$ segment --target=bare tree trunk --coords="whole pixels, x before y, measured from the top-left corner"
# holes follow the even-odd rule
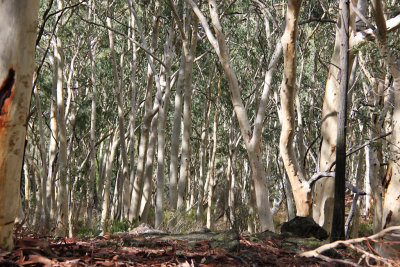
[[[110,198],[112,167],[116,152],[119,143],[118,132],[117,134],[118,128],[114,131],[112,141],[110,137],[109,150],[109,154],[105,157],[107,157],[105,173],[104,198],[103,196],[103,198],[101,218],[101,223],[100,223],[103,235],[109,228],[110,208]]]
[[[361,149],[358,154],[358,159],[356,171],[355,176],[356,183],[356,187],[360,189],[362,188],[362,184],[363,179],[362,179],[364,160],[364,151],[365,150]],[[350,238],[354,238],[358,237],[360,210],[360,205],[361,201],[359,199],[358,201],[354,215],[351,226],[351,231]]]
[[[321,131],[322,141],[320,155],[319,171],[327,171],[328,168],[336,158],[337,126],[337,107],[339,83],[340,71],[338,67],[340,64],[340,40],[339,31],[337,29],[336,34],[334,50],[332,56],[325,91],[321,120]],[[329,234],[331,230],[333,212],[334,182],[334,177],[325,177],[315,182],[313,189],[313,208],[312,212],[314,221],[321,225]],[[351,13],[350,18],[350,32],[353,32],[354,26],[354,17]],[[349,66],[353,66],[354,55],[350,52],[349,59]]]
[[[58,166],[58,180],[57,185],[58,189],[57,204],[57,223],[56,234],[60,236],[67,236],[68,228],[68,219],[67,221],[68,212],[67,177],[67,137],[65,117],[65,113],[64,92],[63,88],[64,84],[63,72],[64,68],[64,61],[63,46],[61,38],[57,34],[62,26],[62,24],[58,24],[55,40],[54,49],[55,68],[56,74],[57,102],[57,124],[59,143],[58,158],[57,162]],[[63,0],[57,0],[57,7],[60,11],[63,7]]]
[[[130,222],[132,218],[130,212],[132,188],[134,183],[135,175],[135,170],[134,166],[135,158],[135,125],[137,104],[136,103],[136,78],[137,64],[136,43],[132,42],[132,63],[131,88],[131,103],[130,126],[130,145],[129,149],[130,153],[130,170],[129,187],[124,184],[124,190],[128,190],[129,196],[124,197],[130,199],[127,207],[127,212],[126,216]],[[131,32],[132,36],[131,36],[134,41],[135,39],[135,19],[132,11],[130,11],[130,18],[132,30]]]
[[[178,183],[178,190],[177,209],[184,204],[186,190],[187,188],[188,178],[190,171],[190,163],[191,159],[190,146],[191,129],[192,125],[191,120],[191,113],[192,91],[192,82],[193,64],[196,50],[197,46],[197,36],[198,20],[196,16],[192,20],[188,19],[186,27],[185,40],[183,43],[183,47],[185,55],[185,65],[184,96],[183,119],[182,151],[181,158],[180,173]],[[190,31],[189,25],[188,25],[191,20],[193,28],[191,36],[191,42],[188,41]],[[187,16],[191,16],[188,13]]]
[[[132,190],[131,202],[129,214],[130,218],[128,219],[138,218],[140,210],[141,201],[143,192],[143,186],[145,169],[146,157],[149,141],[150,128],[152,119],[158,111],[159,105],[159,100],[161,100],[161,89],[159,83],[158,76],[151,59],[148,55],[147,91],[146,90],[145,108],[144,106],[145,111],[143,119],[143,124],[141,130],[141,135],[139,147],[139,151],[136,175],[133,185]],[[160,2],[156,1],[153,21],[152,46],[153,52],[156,48],[157,44],[159,26]],[[139,21],[135,10],[133,6],[133,1],[129,0],[130,9],[134,16],[137,28],[141,36],[142,42],[144,47],[147,47],[141,25],[140,21]],[[156,78],[157,92],[156,97],[154,101],[154,105],[152,105],[152,100],[153,84],[154,78]]]
[[[117,69],[117,65],[114,44],[114,39],[113,32],[109,29],[108,31],[111,57],[113,69],[114,81],[114,88],[116,93],[116,97],[118,109],[118,121],[120,144],[122,162],[122,166],[121,181],[119,185],[121,189],[123,184],[125,183],[128,178],[128,161],[125,137],[124,112],[122,84],[122,76],[121,78],[121,82],[119,81],[119,77]],[[108,28],[112,28],[110,14],[109,1],[107,1],[107,12],[109,15],[106,20]],[[123,61],[123,57],[121,57],[121,66]],[[120,197],[122,198],[122,191],[121,193]],[[128,201],[128,199],[125,200]]]
[[[216,102],[214,107],[214,111],[213,134],[213,145],[211,155],[211,162],[209,170],[209,175],[210,177],[208,189],[208,195],[207,200],[208,198],[207,213],[207,228],[212,229],[213,227],[214,220],[212,217],[214,212],[213,211],[213,198],[214,194],[215,172],[215,161],[217,150],[217,133],[219,114],[218,109],[219,111],[219,103],[221,95],[221,79],[220,77],[218,84],[218,90]]]
[[[41,205],[42,210],[40,210],[40,219],[35,222],[39,223],[36,226],[42,225],[43,226],[47,218],[49,221],[50,219],[48,216],[50,213],[47,200],[46,199],[47,190],[46,186],[48,175],[48,169],[45,151],[45,136],[43,126],[43,117],[40,100],[36,87],[34,91],[35,102],[37,110],[39,134],[39,151],[41,159],[40,178],[38,186],[42,191],[38,194],[42,197],[40,199],[41,203],[40,207]]]
[[[140,217],[140,221],[147,222],[149,206],[150,205],[153,185],[153,180],[152,182],[153,174],[153,166],[155,153],[156,149],[157,135],[157,125],[159,112],[153,119],[151,123],[150,135],[146,157],[144,176],[143,192],[141,202],[139,215]]]
[[[249,159],[252,170],[252,176],[255,186],[257,207],[262,231],[274,229],[271,212],[269,204],[269,193],[264,180],[265,172],[262,161],[261,138],[263,122],[267,105],[267,100],[269,95],[270,83],[280,52],[279,45],[277,47],[273,55],[265,77],[265,81],[260,103],[258,108],[253,131],[251,131],[250,123],[247,112],[241,99],[239,85],[235,72],[230,62],[228,50],[226,46],[226,42],[219,19],[218,8],[215,0],[209,0],[209,6],[212,23],[217,38],[215,38],[209,27],[207,20],[195,3],[191,0],[185,0],[192,8],[202,25],[212,46],[213,46],[218,56],[227,78],[231,94],[232,103],[237,117]]]
[[[90,161],[89,180],[87,184],[87,198],[88,196],[87,203],[87,217],[86,226],[89,227],[91,222],[92,218],[93,211],[95,207],[95,202],[96,180],[96,160],[95,162],[96,152],[95,148],[96,140],[96,106],[97,96],[96,73],[94,54],[96,50],[95,40],[91,40],[89,43],[89,52],[91,71],[91,76],[90,76],[92,88],[91,118],[90,131]]]
[[[182,101],[184,81],[186,76],[185,71],[185,58],[184,53],[182,50],[181,62],[178,77],[177,85],[175,93],[174,109],[174,113],[173,126],[171,138],[170,158],[169,181],[170,203],[170,209],[177,209],[177,202],[178,194],[177,190],[178,176],[178,167],[179,145],[179,140],[181,129]]]
[[[281,109],[282,129],[280,139],[280,148],[281,154],[292,188],[297,210],[297,215],[306,217],[310,216],[310,193],[311,193],[309,185],[300,167],[293,148],[294,128],[294,99],[296,95],[296,52],[297,22],[299,15],[302,0],[291,0],[288,5],[286,21],[286,27],[285,32],[281,39],[284,53],[284,75],[281,87]]]
[[[56,211],[55,194],[55,178],[57,170],[56,166],[57,166],[56,158],[57,152],[57,144],[58,140],[57,127],[57,118],[56,120],[57,112],[57,103],[56,105],[57,93],[55,85],[55,75],[53,74],[52,96],[50,110],[50,133],[49,150],[48,155],[49,159],[48,164],[49,164],[48,171],[48,176],[46,186],[46,194],[45,196],[48,209],[44,212],[48,211],[49,213],[45,215],[45,229],[51,229],[51,222],[54,220],[57,213]]]
[[[342,0],[341,6],[340,41],[340,83],[337,108],[338,112],[337,127],[336,161],[334,188],[334,204],[332,225],[331,232],[331,242],[338,240],[345,240],[345,192],[346,170],[346,135],[347,113],[347,94],[349,86],[349,51],[349,33],[350,11],[350,5],[349,0]]]
[[[159,115],[158,119],[157,140],[158,144],[157,151],[157,171],[156,194],[155,219],[155,227],[158,228],[160,227],[163,220],[163,211],[164,187],[165,153],[165,140],[166,136],[165,128],[170,99],[171,85],[171,78],[170,69],[173,57],[174,48],[171,46],[175,36],[174,31],[174,24],[172,24],[169,30],[165,47],[165,64],[166,66],[164,72],[165,91],[163,99],[160,105]]]
[[[12,235],[14,225],[14,221],[18,211],[18,200],[20,196],[20,180],[26,132],[26,121],[29,110],[32,88],[32,78],[34,63],[35,46],[34,46],[36,31],[39,1],[28,0],[30,1],[4,1],[0,3],[0,35],[8,37],[0,39],[0,69],[1,85],[0,90],[1,94],[0,115],[0,166],[7,166],[0,168],[0,248],[6,250],[12,250],[14,246]]]
[[[200,145],[199,160],[199,173],[198,184],[199,190],[198,194],[197,217],[197,221],[203,225],[203,214],[204,210],[203,206],[204,192],[204,186],[206,178],[206,169],[208,138],[209,133],[208,128],[209,119],[211,110],[211,100],[208,100],[206,106],[204,109],[203,122],[202,129]],[[211,80],[208,88],[209,94],[208,92],[209,99],[211,99],[210,94],[210,90]]]
[[[373,0],[371,2],[376,23],[378,30],[378,43],[380,51],[391,74],[393,79],[393,88],[395,93],[394,98],[394,107],[392,123],[392,131],[389,162],[386,176],[382,183],[385,194],[383,206],[382,227],[383,229],[400,224],[400,205],[399,200],[400,176],[400,168],[398,164],[400,152],[399,150],[400,136],[399,130],[400,112],[400,67],[398,55],[391,56],[387,47],[386,38],[387,28],[381,1]],[[400,245],[389,244],[392,248],[381,248],[384,255],[393,257],[398,256],[396,252],[400,249]],[[399,241],[399,237],[394,236],[389,238],[389,241]]]

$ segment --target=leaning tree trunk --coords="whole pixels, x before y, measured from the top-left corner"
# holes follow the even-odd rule
[[[252,130],[247,112],[240,95],[239,83],[235,72],[231,64],[228,50],[225,38],[219,18],[217,3],[213,0],[209,0],[209,8],[211,17],[212,25],[216,34],[216,38],[209,27],[207,19],[200,10],[198,6],[191,0],[185,0],[192,8],[202,25],[210,42],[217,54],[226,76],[231,94],[231,98],[238,121],[252,170],[252,178],[254,182],[256,194],[256,203],[262,231],[269,230],[274,231],[274,227],[271,212],[269,205],[269,193],[265,181],[265,171],[263,165],[261,145],[262,126],[264,121],[268,98],[270,90],[270,83],[272,79],[272,75],[277,63],[277,59],[280,54],[280,46],[277,45],[265,76],[265,82],[256,117],[254,121],[254,126]]]
[[[0,38],[0,78],[2,81],[0,87],[0,249],[10,250],[14,247],[12,233],[14,225],[14,220],[17,214],[18,209],[20,186],[20,179],[24,150],[27,120],[32,89],[32,77],[34,66],[35,42],[37,19],[39,4],[39,0],[27,0],[23,1],[2,1],[0,4],[0,35],[7,38]]]

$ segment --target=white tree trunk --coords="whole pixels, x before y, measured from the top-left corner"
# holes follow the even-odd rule
[[[185,76],[186,76],[185,71],[185,59],[184,52],[182,52],[180,67],[179,71],[177,85],[175,93],[174,108],[174,113],[173,126],[171,138],[170,159],[169,177],[170,207],[172,209],[177,209],[177,202],[178,194],[177,190],[178,176],[178,168],[179,146],[179,140],[181,129],[182,106],[183,91]]]
[[[178,190],[177,209],[184,204],[186,189],[187,189],[188,177],[190,174],[190,166],[191,156],[190,145],[191,129],[192,125],[191,120],[191,113],[192,91],[192,82],[193,64],[196,50],[197,46],[197,36],[198,20],[196,16],[192,20],[193,29],[191,34],[192,38],[190,43],[186,38],[183,42],[183,47],[185,55],[185,65],[184,96],[183,119],[182,151],[181,158],[180,173],[178,183]],[[190,32],[188,29],[185,34],[187,39]]]
[[[264,87],[254,124],[253,132],[251,129],[247,111],[241,99],[239,85],[235,72],[231,64],[224,34],[219,20],[218,7],[214,0],[209,0],[209,6],[212,23],[216,36],[213,35],[206,19],[203,14],[197,6],[192,0],[185,0],[190,5],[204,28],[208,38],[211,44],[214,48],[218,56],[225,73],[227,79],[231,94],[232,103],[238,120],[242,135],[249,159],[252,170],[252,176],[255,186],[257,207],[262,231],[269,230],[274,231],[274,227],[269,202],[269,193],[264,180],[265,175],[262,158],[261,141],[262,127],[266,109],[272,75],[276,65],[279,52],[278,45],[267,70]]]
[[[0,249],[11,250],[14,245],[12,235],[14,224],[14,220],[17,214],[18,209],[20,186],[20,177],[22,166],[27,123],[26,121],[29,109],[32,89],[32,77],[34,66],[35,43],[38,10],[39,6],[39,0],[28,0],[24,1],[2,1],[0,4],[0,35],[8,37],[0,39],[0,78],[1,82],[0,93],[0,193]]]
[[[213,227],[214,220],[213,215],[214,214],[213,209],[213,198],[214,194],[215,172],[215,162],[217,150],[217,136],[218,124],[219,114],[218,109],[221,93],[221,79],[219,79],[218,86],[218,92],[216,101],[215,106],[214,114],[213,131],[213,135],[212,139],[213,141],[213,145],[211,154],[211,158],[209,172],[209,178],[210,176],[208,187],[207,219],[207,228],[212,229]]]
[[[285,32],[281,39],[284,53],[284,76],[282,80],[281,93],[280,92],[282,106],[281,111],[281,117],[282,129],[280,139],[280,151],[292,188],[297,210],[297,215],[306,217],[310,215],[310,188],[308,183],[305,179],[305,175],[300,167],[293,147],[294,131],[295,130],[294,123],[294,101],[296,94],[296,49],[297,27],[297,22],[299,15],[302,0],[293,1],[295,0],[289,2],[287,12]]]
[[[322,142],[320,156],[319,170],[325,172],[336,158],[337,120],[337,102],[339,83],[340,71],[338,67],[340,64],[340,40],[339,31],[337,28],[334,47],[326,85],[321,120],[321,130]],[[325,177],[315,182],[313,189],[313,207],[312,212],[314,221],[324,228],[330,234],[333,214],[334,182],[334,177]],[[350,31],[353,32],[354,28],[354,23],[355,17],[351,9],[350,18]],[[353,66],[354,55],[350,52],[349,59],[349,66]],[[352,41],[350,41],[350,46],[352,45]]]
[[[112,141],[110,137],[109,149],[109,153],[106,157],[107,159],[106,163],[105,176],[104,195],[102,204],[101,223],[100,223],[103,235],[106,231],[107,231],[109,226],[110,208],[110,199],[111,183],[112,167],[116,152],[119,143],[118,132],[118,128],[114,131]]]
[[[165,142],[166,134],[165,130],[166,122],[170,99],[171,85],[171,79],[170,68],[173,57],[174,48],[172,47],[172,43],[175,36],[174,33],[173,24],[172,24],[168,34],[164,52],[165,56],[165,61],[166,67],[164,71],[165,93],[160,107],[158,120],[157,139],[158,144],[157,149],[157,171],[156,194],[155,219],[155,226],[156,228],[160,227],[163,220],[164,184],[165,156]]]

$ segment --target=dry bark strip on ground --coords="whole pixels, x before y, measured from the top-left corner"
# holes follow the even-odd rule
[[[297,251],[303,251],[316,247],[302,244],[293,237],[282,238],[282,236],[268,232],[261,233],[256,235],[244,235],[240,236],[232,231],[216,233],[208,232],[209,233],[196,232],[188,234],[142,234],[136,235],[124,233],[107,235],[105,237],[74,239],[76,238],[61,238],[39,237],[33,234],[25,235],[17,240],[15,249],[11,252],[0,251],[0,266],[150,266],[213,266],[220,265],[243,266],[253,265],[262,266],[330,266],[321,259],[300,257],[296,257]]]

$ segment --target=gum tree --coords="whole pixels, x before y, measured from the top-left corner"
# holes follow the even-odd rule
[[[0,92],[0,248],[10,250],[13,248],[12,232],[14,225],[14,220],[17,214],[19,204],[20,179],[24,150],[25,139],[27,128],[27,118],[32,90],[32,77],[34,66],[35,43],[38,10],[39,6],[39,0],[25,0],[23,1],[2,1],[0,4],[0,35],[8,37],[0,39],[0,75],[1,79]]]

